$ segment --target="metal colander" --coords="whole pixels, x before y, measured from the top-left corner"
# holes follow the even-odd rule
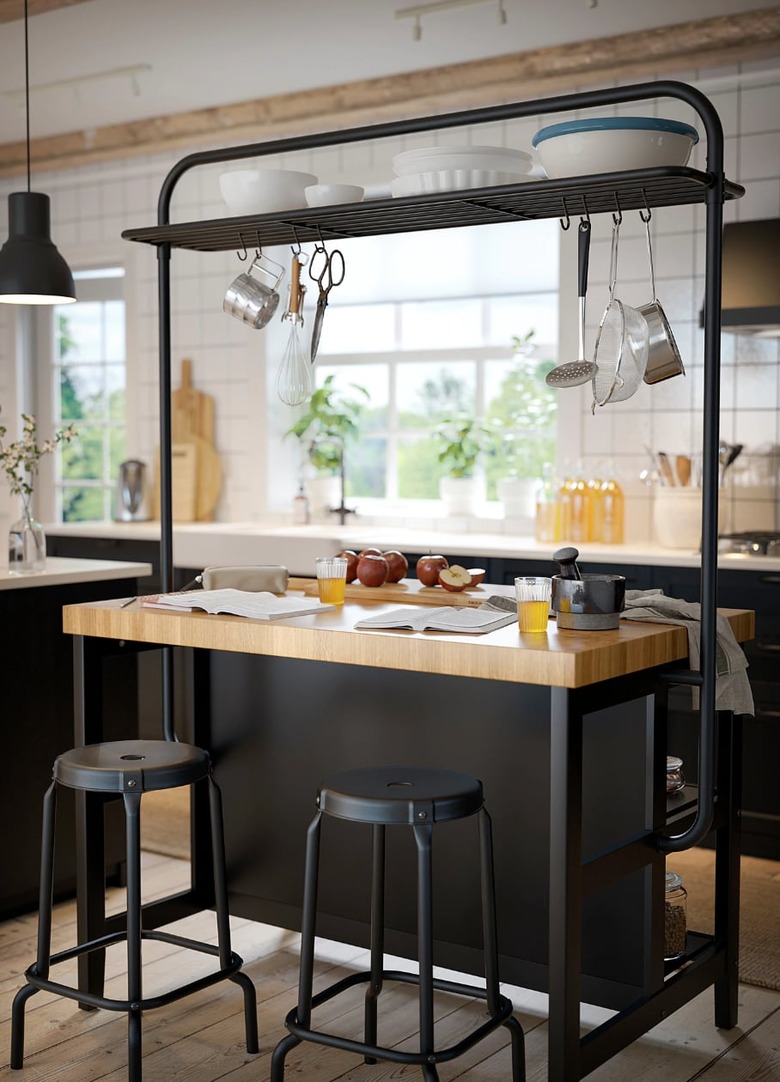
[[[615,297],[617,271],[620,217],[613,215],[613,223],[610,265],[609,301],[601,320],[595,346],[594,359],[597,369],[592,381],[593,391],[593,413],[596,406],[603,406],[608,402],[616,402],[628,399],[636,392],[644,376],[648,355],[648,329],[646,321],[640,312]]]

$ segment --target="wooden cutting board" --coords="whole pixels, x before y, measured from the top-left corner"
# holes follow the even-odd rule
[[[184,441],[193,436],[201,437],[213,447],[215,431],[215,405],[213,397],[195,389],[192,382],[192,362],[188,359],[182,359],[180,385],[171,395],[171,410],[172,438],[174,442]]]
[[[471,587],[459,592],[446,591],[441,587],[425,587],[417,579],[404,579],[397,583],[388,583],[378,587],[365,587],[357,581],[345,587],[345,596],[347,600],[355,600],[438,605],[436,606],[461,605],[478,608],[489,596],[499,595],[515,599],[514,585],[489,584],[483,583],[476,587]],[[317,586],[316,579],[299,578],[290,578],[288,589],[303,591],[306,596],[317,596]]]
[[[184,358],[181,365],[181,386],[171,393],[171,427],[173,444],[179,448],[185,444],[190,445],[195,464],[194,475],[194,493],[191,504],[178,501],[179,517],[174,514],[175,521],[211,521],[221,492],[222,471],[218,453],[214,446],[215,406],[213,397],[195,389],[192,382],[192,361]],[[174,502],[177,502],[176,487],[174,483]]]
[[[171,465],[172,487],[172,517],[174,522],[191,522],[195,520],[197,508],[198,486],[198,448],[193,441],[172,444]],[[160,465],[158,451],[155,467],[155,484],[153,504],[154,517],[160,519]]]

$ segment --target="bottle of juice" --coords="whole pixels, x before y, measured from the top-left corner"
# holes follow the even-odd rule
[[[576,481],[573,475],[565,468],[564,477],[559,487],[559,493],[558,497],[559,509],[558,523],[559,527],[559,535],[555,540],[573,541],[573,493],[576,486]]]
[[[576,476],[570,485],[571,505],[571,523],[569,537],[575,544],[590,541],[590,494],[587,480],[581,465],[577,469]]]
[[[620,485],[613,475],[601,484],[601,492],[603,531],[602,541],[609,544],[622,544],[624,540],[624,495]]]
[[[604,512],[602,486],[603,482],[601,475],[603,471],[598,467],[595,476],[588,480],[589,503],[589,532],[591,541],[604,541]]]
[[[543,475],[537,487],[536,498],[535,538],[539,541],[546,542],[554,542],[560,539],[559,515],[560,511],[558,491],[553,474],[553,466],[549,463],[545,463],[543,467]]]

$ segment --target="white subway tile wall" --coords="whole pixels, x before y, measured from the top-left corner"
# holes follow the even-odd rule
[[[172,263],[172,340],[174,387],[178,382],[181,358],[192,358],[195,384],[216,399],[216,440],[225,475],[216,517],[223,521],[261,520],[290,514],[297,450],[280,439],[290,418],[269,393],[281,347],[280,330],[256,334],[221,312],[222,297],[229,282],[245,267],[233,252],[212,254],[174,252]],[[643,384],[633,399],[591,412],[588,389],[562,391],[559,461],[581,461],[585,470],[596,472],[613,462],[627,493],[627,540],[650,537],[652,490],[640,483],[639,472],[649,464],[647,448],[695,456],[700,448],[703,339],[698,323],[704,283],[703,209],[682,207],[655,210],[651,222],[658,293],[683,355],[687,375],[650,387]],[[157,260],[154,248],[121,241],[122,229],[154,223],[160,184],[170,166],[186,152],[136,159],[34,176],[34,187],[52,195],[52,237],[74,266],[110,258],[126,261],[128,306],[132,317],[128,386],[128,451],[153,463],[157,444],[158,342]],[[777,527],[777,449],[780,442],[779,341],[723,336],[722,438],[745,445],[725,491],[732,528]],[[719,110],[726,134],[727,177],[747,186],[746,198],[726,206],[726,220],[780,217],[780,73],[766,61],[710,72],[683,72],[677,77],[700,84]],[[541,126],[567,115],[485,126],[460,132],[434,133],[267,159],[266,164],[305,169],[325,181],[352,181],[369,187],[389,184],[392,158],[400,150],[445,141],[505,144],[530,149],[531,136]],[[618,293],[628,304],[651,300],[643,225],[637,212],[628,212],[621,230]],[[171,212],[174,222],[225,215],[217,180],[223,167],[207,167],[188,173],[177,186]],[[608,290],[609,216],[594,216],[588,303],[588,344],[591,349]],[[15,377],[16,336],[13,310],[0,306],[0,400],[4,419],[16,414],[21,392]],[[561,357],[573,356],[576,349],[576,291],[573,231],[562,237]],[[697,122],[682,103],[662,101],[646,106],[620,107],[619,113],[651,112]],[[11,507],[5,491],[0,494],[0,536],[4,536]],[[703,139],[690,164],[705,167]],[[17,187],[19,180],[0,184],[0,200]]]

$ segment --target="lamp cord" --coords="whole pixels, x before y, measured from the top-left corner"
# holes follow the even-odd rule
[[[31,184],[30,159],[31,155],[30,146],[30,111],[29,88],[29,64],[28,41],[28,0],[24,0],[24,40],[25,62],[25,92],[26,114],[26,144],[27,176],[27,191],[30,192],[31,188]]]

